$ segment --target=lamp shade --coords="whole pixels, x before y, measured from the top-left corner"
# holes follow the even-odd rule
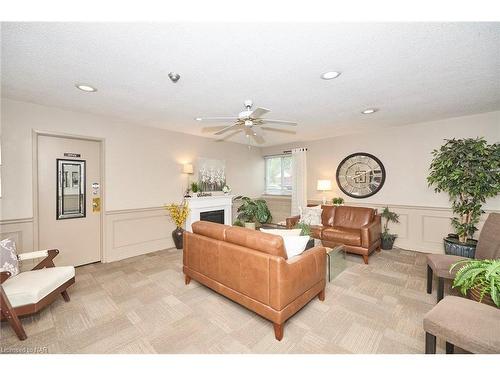
[[[331,180],[318,180],[317,183],[317,190],[320,191],[328,191],[332,190],[332,184]]]
[[[190,174],[194,173],[193,172],[193,164],[184,164],[183,167],[183,173]]]

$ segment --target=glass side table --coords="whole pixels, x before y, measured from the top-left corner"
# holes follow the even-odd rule
[[[332,248],[326,247],[327,262],[328,282],[329,282],[338,276],[341,272],[345,270],[347,266],[346,259],[346,253],[345,248],[341,243]]]

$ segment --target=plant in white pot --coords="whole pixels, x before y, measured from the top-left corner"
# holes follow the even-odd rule
[[[451,222],[456,234],[448,235],[444,240],[445,253],[473,258],[477,242],[473,237],[482,212],[482,206],[488,198],[496,197],[500,192],[500,143],[488,144],[483,138],[447,139],[445,144],[432,152],[433,158],[430,167],[430,173],[427,179],[429,186],[434,186],[435,192],[447,192],[452,203],[452,209],[455,216]]]
[[[262,199],[256,199],[254,200],[248,197],[242,196],[236,196],[233,201],[240,201],[243,203],[238,207],[237,212],[238,212],[237,219],[244,222],[245,227],[255,229],[257,223],[263,224],[268,223],[272,220],[272,216],[267,205],[266,201]]]

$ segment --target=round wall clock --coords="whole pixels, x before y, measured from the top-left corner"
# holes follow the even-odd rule
[[[361,152],[352,154],[348,156],[340,162],[336,172],[336,178],[339,188],[347,195],[354,198],[365,198],[373,195],[381,189],[385,181],[386,172],[382,162],[376,157],[370,154]]]

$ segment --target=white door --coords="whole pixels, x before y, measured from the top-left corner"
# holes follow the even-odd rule
[[[37,169],[38,181],[38,227],[39,249],[59,249],[60,253],[55,259],[56,265],[71,265],[75,266],[101,261],[101,196],[100,145],[98,141],[76,139],[52,136],[38,135]]]

